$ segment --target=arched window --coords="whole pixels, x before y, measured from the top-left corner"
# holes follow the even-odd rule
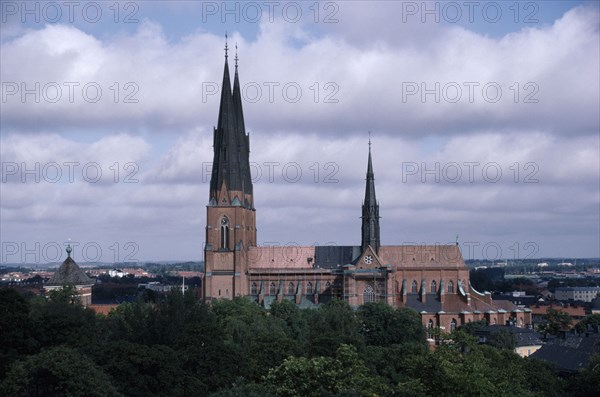
[[[225,215],[221,220],[221,249],[228,249],[229,247],[229,221],[228,219]]]
[[[450,330],[451,332],[456,330],[457,326],[457,321],[453,318],[451,321],[450,326]]]
[[[274,282],[273,281],[270,285],[269,295],[274,296],[278,293],[277,292],[276,286]]]
[[[257,285],[254,281],[251,286],[251,295],[256,295],[258,294],[258,290]]]
[[[427,336],[429,339],[433,338],[433,328],[434,324],[432,319],[430,319],[427,326]]]
[[[449,281],[448,284],[448,290],[447,288],[448,293],[454,293],[454,285],[453,281]]]
[[[437,291],[437,284],[435,280],[434,279],[431,283],[430,288],[430,292],[432,293],[436,293]]]
[[[291,281],[288,285],[288,295],[294,295],[294,285]]]
[[[418,293],[418,285],[415,279],[412,283],[411,290],[412,293]]]
[[[308,282],[306,288],[306,294],[309,295],[313,294],[313,286],[311,282]]]
[[[373,287],[371,284],[367,284],[365,285],[364,294],[364,303],[376,302],[375,301],[375,292]]]

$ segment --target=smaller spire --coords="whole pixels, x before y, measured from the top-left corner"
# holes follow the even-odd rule
[[[236,42],[235,47],[235,66],[236,70],[238,66],[238,53],[237,51],[238,47]]]
[[[225,36],[225,40],[226,38],[225,45],[225,49],[224,47],[225,53],[225,57],[227,61],[228,55],[228,41],[227,43],[228,36],[226,31]]]

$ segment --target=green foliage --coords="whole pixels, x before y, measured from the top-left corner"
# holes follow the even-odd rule
[[[313,358],[299,357],[291,357],[285,360],[281,365],[270,370],[265,379],[265,384],[275,397],[290,397],[355,396],[365,396],[388,395],[391,390],[378,378],[370,374],[354,347],[342,344],[338,349],[334,358],[328,357],[317,357]]]
[[[74,349],[66,347],[55,347],[13,363],[5,379],[0,385],[0,394],[7,396],[42,396],[46,397],[59,396],[74,396],[105,397],[121,395],[112,384],[110,378],[91,360]]]
[[[309,323],[309,329],[307,341],[309,354],[312,356],[334,356],[338,348],[342,344],[350,344],[356,346],[360,346],[363,341],[360,332],[360,326],[353,310],[345,301],[334,299],[323,306],[317,311],[309,312],[308,325]]]
[[[419,315],[410,309],[395,309],[381,303],[368,304],[354,311],[345,301],[334,300],[316,309],[300,309],[290,301],[274,302],[268,311],[246,298],[216,301],[209,305],[197,301],[191,292],[173,291],[151,303],[141,300],[121,305],[107,316],[99,316],[67,299],[36,299],[28,301],[12,290],[0,290],[0,330],[3,342],[0,352],[3,380],[0,386],[0,395],[181,396],[245,397],[272,396],[448,396],[559,396],[569,394],[589,396],[598,376],[598,359],[576,377],[592,387],[569,382],[567,387],[546,364],[530,359],[522,359],[510,350],[510,341],[503,334],[493,346],[481,346],[469,332],[476,328],[477,323],[450,334],[440,334],[440,345],[432,352],[427,345]]]
[[[81,302],[80,296],[75,286],[73,285],[64,285],[63,287],[51,290],[48,292],[48,296],[49,300],[55,303],[80,304]]]
[[[568,313],[552,308],[548,308],[547,312],[543,317],[544,323],[539,326],[539,331],[547,333],[552,335],[556,335],[562,330],[569,329],[571,325],[572,320]]]
[[[591,357],[587,368],[581,370],[578,375],[570,379],[568,389],[571,395],[579,397],[593,397],[597,396],[600,389],[600,354],[596,354]]]
[[[417,343],[426,344],[425,335],[420,316],[414,310],[405,308],[395,309],[384,303],[381,302],[365,304],[358,309],[358,319],[360,326],[360,331],[368,345],[385,346],[396,344],[409,343]]]
[[[24,355],[34,351],[37,344],[31,333],[33,326],[29,318],[30,306],[28,302],[13,289],[9,288],[0,288],[0,379],[3,377],[10,363],[17,359],[20,355]]]
[[[516,336],[507,329],[501,329],[491,334],[488,341],[489,345],[495,347],[499,349],[503,349],[514,350],[517,346],[518,341]]]
[[[600,326],[600,314],[593,314],[585,317],[578,323],[577,323],[576,327],[577,331],[582,332],[584,332],[588,330],[588,326],[591,326],[593,328]]]

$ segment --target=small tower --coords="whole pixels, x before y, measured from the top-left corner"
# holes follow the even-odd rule
[[[76,289],[81,299],[81,303],[84,307],[91,304],[92,288],[94,281],[86,275],[71,257],[72,248],[69,243],[66,248],[66,251],[68,256],[66,259],[44,286],[45,291],[49,291],[62,288],[68,285],[73,285]]]
[[[365,196],[362,207],[362,228],[361,251],[364,251],[369,245],[377,254],[380,246],[379,206],[376,199],[375,188],[374,175],[372,163],[371,146],[371,141],[369,138],[369,148],[366,181]]]

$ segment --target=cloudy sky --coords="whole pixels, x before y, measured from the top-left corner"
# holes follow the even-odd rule
[[[1,144],[0,225],[3,262],[45,263],[64,259],[64,244],[71,239],[77,261],[202,260],[212,147],[212,128],[216,124],[227,31],[231,65],[237,44],[246,123],[250,136],[259,245],[360,244],[360,208],[363,197],[369,134],[371,138],[383,244],[445,244],[459,240],[465,258],[600,257],[600,167],[599,8],[597,2],[566,1],[515,2],[227,2],[158,1],[86,2],[9,2],[1,2]]]

